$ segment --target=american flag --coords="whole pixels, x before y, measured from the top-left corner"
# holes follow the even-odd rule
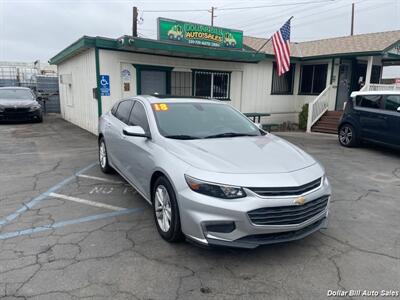
[[[290,18],[272,37],[273,47],[276,59],[277,67],[277,71],[279,76],[283,75],[285,72],[289,71],[290,67]]]

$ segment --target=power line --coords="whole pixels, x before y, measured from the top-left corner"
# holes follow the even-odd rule
[[[318,1],[296,2],[285,3],[254,6],[232,7],[224,8],[220,8],[214,7],[214,9],[219,10],[225,11],[234,10],[245,10],[249,9],[268,8],[275,7],[292,6],[296,6],[305,4],[324,3],[330,2],[334,2],[336,0],[318,0]],[[169,9],[165,10],[142,10],[142,12],[147,13],[154,13],[173,12],[194,12],[205,11],[209,11],[209,9]]]
[[[267,8],[275,7],[288,6],[296,6],[305,4],[324,3],[329,2],[333,2],[336,0],[321,0],[319,1],[298,2],[284,3],[276,4],[264,5],[256,6],[236,7],[226,8],[222,8],[218,10],[226,10],[224,11],[233,10],[243,10],[248,9]]]

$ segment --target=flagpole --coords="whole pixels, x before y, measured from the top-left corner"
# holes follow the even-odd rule
[[[255,54],[258,54],[263,47],[265,47],[265,44],[266,46],[271,39],[272,39],[273,35],[257,50]],[[292,18],[293,20],[293,16],[291,16],[285,23],[291,20]]]

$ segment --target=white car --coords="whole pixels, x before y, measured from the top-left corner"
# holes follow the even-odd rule
[[[153,207],[155,222],[159,233],[166,240],[172,242],[180,240],[185,237],[200,244],[249,248],[254,248],[261,245],[300,239],[326,226],[331,189],[322,166],[309,155],[297,147],[278,137],[263,131],[242,114],[231,106],[218,101],[171,97],[139,96],[135,98],[121,100],[107,113],[101,117],[99,125],[99,157],[101,169],[106,173],[115,170],[131,184]]]

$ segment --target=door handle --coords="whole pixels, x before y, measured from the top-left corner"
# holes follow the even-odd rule
[[[386,116],[378,116],[378,118],[383,120],[387,120],[389,118]]]

